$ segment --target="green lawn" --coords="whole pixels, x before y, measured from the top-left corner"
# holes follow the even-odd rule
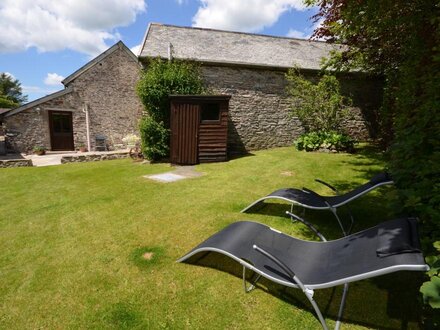
[[[329,193],[326,188],[313,181],[317,177],[333,183],[343,191],[364,182],[383,167],[381,156],[365,148],[356,155],[297,152],[291,148],[279,148],[221,163],[198,165],[197,170],[207,174],[203,177],[164,184],[146,180],[142,175],[170,171],[170,166],[165,164],[145,165],[128,160],[121,160],[38,168],[0,169],[0,329],[120,328],[155,329],[165,328],[176,329],[319,329],[320,325],[307,301],[299,290],[287,289],[263,281],[261,287],[247,295],[243,291],[241,279],[213,268],[174,263],[177,259],[203,240],[230,223],[243,219],[258,221],[298,237],[315,239],[301,224],[293,224],[282,214],[288,206],[280,204],[269,206],[256,213],[242,215],[239,211],[252,201],[280,187],[308,187],[322,193]],[[389,329],[418,328],[419,310],[417,289],[419,277],[411,273],[395,273],[384,277],[355,283],[351,286],[347,302],[344,329],[381,328]],[[384,187],[353,203],[353,211],[357,219],[356,231],[396,216],[396,212],[388,206],[395,198],[393,187]],[[341,291],[317,290],[316,297],[329,323],[333,327]],[[331,214],[308,211],[305,216],[331,238],[341,237],[337,225]],[[141,258],[145,252],[153,252],[151,262]],[[233,273],[242,269],[230,262],[229,271]]]

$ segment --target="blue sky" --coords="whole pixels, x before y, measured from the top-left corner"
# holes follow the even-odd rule
[[[2,0],[0,7],[0,72],[7,72],[21,82],[24,93],[29,96],[30,101],[64,88],[60,81],[72,73],[119,40],[123,41],[131,50],[136,51],[144,36],[148,23],[153,22],[185,26],[194,26],[236,31],[259,33],[271,35],[307,38],[313,30],[314,25],[310,18],[316,11],[304,7],[302,0],[56,0]]]

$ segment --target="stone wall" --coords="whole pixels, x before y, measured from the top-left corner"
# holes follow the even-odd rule
[[[301,122],[290,114],[290,102],[286,93],[286,85],[285,72],[260,69],[255,69],[239,67],[211,66],[202,66],[202,75],[206,85],[213,93],[231,95],[229,111],[229,122],[228,145],[230,153],[241,153],[253,150],[292,145],[295,138],[304,132]],[[352,136],[362,140],[368,139],[374,130],[374,125],[368,122],[371,118],[371,112],[378,107],[379,102],[380,86],[376,81],[354,76],[341,77],[343,93],[353,97],[353,106],[352,111],[353,119],[346,123],[347,131]],[[310,79],[316,79],[316,74],[305,74]]]
[[[138,124],[143,108],[142,104],[136,94],[135,88],[140,76],[141,68],[125,50],[119,49],[108,56],[103,60],[79,76],[68,85],[73,86],[76,93],[83,104],[87,104],[89,109],[90,131],[92,146],[93,151],[95,147],[95,135],[104,135],[107,140],[107,144],[111,147],[115,144],[122,144],[122,138],[129,134],[134,134],[139,135],[138,130]],[[86,146],[86,130],[85,125],[77,125],[77,131],[76,142],[84,143]],[[85,123],[85,117],[82,121]]]
[[[49,120],[48,109],[56,109],[59,111],[71,111],[74,124],[74,135],[76,135],[76,129],[83,115],[80,109],[80,103],[76,95],[72,92],[50,100],[18,113],[9,117],[4,118],[8,148],[16,152],[31,153],[34,146],[44,146],[47,150],[51,150],[50,139]]]
[[[62,157],[61,159],[61,163],[63,164],[67,163],[90,162],[100,161],[107,160],[122,159],[129,158],[131,154],[127,151],[116,151],[114,152],[108,152],[93,154],[71,155],[67,155]]]
[[[122,138],[129,134],[138,133],[138,123],[143,107],[136,94],[135,87],[140,75],[141,69],[136,60],[131,56],[120,46],[119,48],[85,71],[66,86],[72,88],[72,92],[51,99],[42,103],[38,103],[34,107],[4,118],[9,146],[16,152],[31,153],[34,146],[43,146],[51,151],[50,133],[48,115],[48,111],[52,110],[72,112],[74,144],[76,150],[81,143],[87,146],[86,117],[83,108],[88,105],[90,130],[91,150],[95,149],[95,135],[104,135],[108,146],[111,150],[114,144],[122,144]]]
[[[7,160],[0,160],[0,168],[7,168],[26,167],[32,167],[33,165],[32,160],[28,159],[9,159]]]

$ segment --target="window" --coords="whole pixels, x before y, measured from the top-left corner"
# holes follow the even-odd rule
[[[220,119],[220,104],[216,103],[207,103],[201,105],[201,121],[219,121]]]

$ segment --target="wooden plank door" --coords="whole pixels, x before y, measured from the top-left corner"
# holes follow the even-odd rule
[[[51,144],[52,150],[57,151],[63,151],[74,150],[73,131],[72,114],[71,112],[53,111],[49,111],[49,122],[50,130]]]
[[[198,164],[198,130],[200,119],[200,109],[199,105],[195,104],[173,103],[171,109],[171,162],[176,164],[187,165]]]

